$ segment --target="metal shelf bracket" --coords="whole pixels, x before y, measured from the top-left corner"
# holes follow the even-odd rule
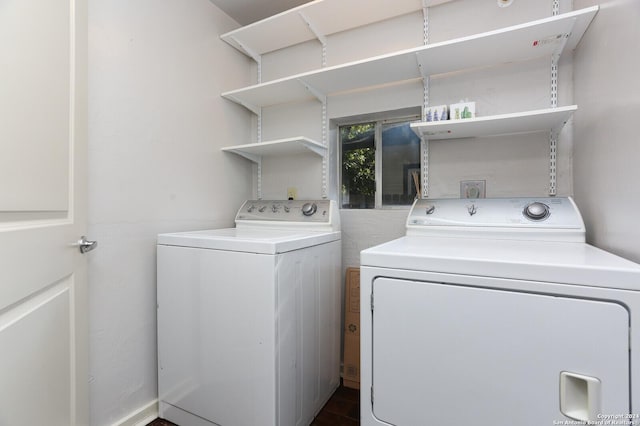
[[[262,62],[261,61],[261,55],[260,55],[256,53],[250,48],[233,36],[229,37],[241,47],[244,52],[255,61],[258,63]]]
[[[326,100],[327,96],[323,93],[312,86],[308,84],[308,83],[301,79],[298,79],[298,80],[318,101],[322,103],[326,103]]]
[[[303,12],[298,12],[299,15],[304,22],[305,22],[309,29],[314,35],[321,44],[322,46],[322,67],[326,67],[326,54],[327,40],[326,36],[318,31],[314,24],[311,21]]]

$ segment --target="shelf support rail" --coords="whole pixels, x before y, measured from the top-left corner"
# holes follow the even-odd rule
[[[262,83],[262,57],[240,41],[235,37],[230,37],[257,63],[257,82],[258,84]],[[236,98],[234,100],[238,103],[254,113],[257,117],[257,141],[258,143],[262,142],[262,108],[251,104],[246,103]],[[250,156],[246,154],[240,153],[241,155],[257,164],[257,198],[262,200],[262,171],[261,156]]]
[[[430,78],[426,71],[425,66],[422,64],[420,56],[416,53],[416,60],[418,69],[420,74],[422,78],[423,88],[423,99],[422,116],[422,120],[426,121],[427,110],[429,103],[429,90]]]
[[[324,153],[322,155],[322,198],[324,199],[328,198],[328,173],[329,153],[327,137],[327,103],[326,98],[322,102],[322,120],[321,118],[322,126],[322,143],[325,147]]]
[[[549,196],[555,196],[557,193],[557,150],[558,132],[554,129],[552,129],[549,138]],[[558,66],[557,62],[558,58],[554,53],[551,63],[551,90],[550,99],[552,108],[556,108],[558,105]]]
[[[558,104],[558,63],[561,54],[572,31],[575,24],[574,18],[570,31],[565,34],[552,55],[551,60],[551,79],[550,102],[552,108],[557,108]],[[549,196],[553,196],[557,195],[557,149],[559,130],[552,128],[549,138]],[[560,14],[559,0],[552,0],[552,16],[556,16]]]
[[[322,46],[322,67],[326,66],[327,39],[325,35],[319,32],[315,26],[311,21],[301,10],[298,14],[308,27],[309,29],[315,36]]]
[[[301,80],[300,81],[308,91],[314,95],[322,105],[322,117],[321,121],[322,131],[322,143],[326,148],[327,144],[327,134],[326,130],[327,120],[327,96],[305,82]],[[310,30],[321,44],[322,48],[322,61],[321,66],[324,68],[327,64],[327,37],[319,31],[308,17],[303,12],[299,12],[299,15],[306,24]],[[328,154],[328,150],[326,150],[322,155],[322,198],[324,199],[328,198]]]
[[[555,130],[551,130],[549,138],[549,195],[554,197],[557,193],[557,152],[558,132]],[[551,107],[555,109],[558,105],[558,66],[557,62],[558,58],[554,54],[551,64]]]
[[[260,200],[262,199],[262,160],[260,156],[256,162],[257,166],[257,199]]]
[[[558,63],[560,59],[561,55],[572,32],[576,22],[574,18],[571,23],[571,26],[567,32],[560,37],[562,37],[556,48],[552,54],[551,59],[551,107],[554,108],[558,106]]]
[[[259,110],[257,114],[257,142],[260,143],[262,142],[262,126],[262,108],[259,108]]]
[[[427,0],[422,0],[423,20],[423,44],[426,45],[429,43],[429,7],[427,3]]]
[[[554,197],[557,193],[557,143],[558,133],[553,130],[550,133],[550,168],[549,170],[550,174],[549,195]]]
[[[322,118],[321,122],[322,130],[322,143],[326,148],[328,143],[327,138],[327,96],[319,90],[310,85],[301,79],[297,80],[322,104]],[[322,198],[328,198],[328,148],[322,155],[323,160],[322,167]]]
[[[418,195],[422,198],[428,198],[429,192],[429,139],[425,136],[421,134],[421,142],[420,146],[421,154],[421,194]],[[416,59],[419,71],[422,77],[423,87],[422,121],[426,121],[427,111],[429,103],[429,92],[430,78],[425,67],[420,61],[420,57],[416,54]],[[424,45],[429,45],[429,8],[426,0],[422,0],[423,20],[423,41]]]
[[[249,160],[257,165],[257,198],[260,199],[262,198],[262,156],[258,154],[254,154],[240,149],[224,149],[223,147],[223,151],[231,152]]]
[[[427,110],[429,103],[429,81],[430,77],[426,71],[426,69],[421,60],[420,56],[416,53],[416,59],[419,72],[422,78],[423,86],[423,97],[422,120],[426,121]],[[429,9],[427,5],[427,0],[423,0],[423,40],[425,47],[429,41],[429,26],[428,22],[429,14]]]
[[[257,197],[260,201],[262,198],[262,159],[259,155],[256,162],[257,166]],[[257,118],[256,135],[258,144],[262,142],[262,127],[263,122],[262,107],[258,107],[256,112]],[[260,69],[260,64],[257,68]]]
[[[425,136],[421,134],[421,158],[422,156],[421,167],[422,185],[420,197],[423,198],[428,198],[429,178],[428,174],[429,170],[429,139]],[[418,67],[422,76],[423,88],[422,122],[426,121],[427,111],[429,103],[429,87],[430,81],[429,77],[426,73],[423,66],[420,62],[419,57],[416,55],[418,63]]]
[[[429,186],[429,141],[427,137],[423,136],[421,137],[422,169],[422,179],[421,198],[428,198],[429,194],[428,192]]]
[[[238,44],[246,53],[250,57],[257,63],[257,84],[261,83],[261,66],[262,64],[261,55],[256,53],[250,48],[233,36],[229,37],[234,40],[234,42]]]

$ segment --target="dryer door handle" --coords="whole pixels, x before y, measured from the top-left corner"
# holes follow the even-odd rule
[[[601,382],[598,378],[564,371],[560,373],[560,410],[562,414],[572,419],[585,422],[598,420],[598,416],[601,412]]]

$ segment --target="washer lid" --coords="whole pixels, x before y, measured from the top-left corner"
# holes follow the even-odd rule
[[[427,237],[423,236],[407,236],[361,251],[361,265],[363,266],[485,277],[525,280],[540,282],[561,283],[623,289],[640,290],[640,265],[587,244],[574,242],[531,241],[467,238]]]
[[[302,229],[296,230],[287,229],[247,228],[225,228],[221,229],[162,234],[158,235],[158,244],[185,247],[233,251],[253,253],[270,254],[282,253],[322,244],[340,239],[340,232],[316,232]]]

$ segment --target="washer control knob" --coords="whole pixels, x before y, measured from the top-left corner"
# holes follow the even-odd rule
[[[266,210],[266,206],[262,206],[257,210],[262,213],[263,212]]]
[[[425,207],[427,208],[426,209],[425,213],[428,215],[429,215],[433,214],[435,210],[435,206],[433,205],[429,205]]]
[[[317,210],[317,205],[314,203],[305,203],[302,207],[302,212],[304,216],[310,216],[314,214]]]
[[[291,212],[290,211],[290,207],[289,207],[285,205],[284,207],[284,211],[287,213]]]
[[[523,213],[526,218],[536,221],[545,220],[550,214],[549,208],[546,204],[539,202],[534,202],[525,206]]]

